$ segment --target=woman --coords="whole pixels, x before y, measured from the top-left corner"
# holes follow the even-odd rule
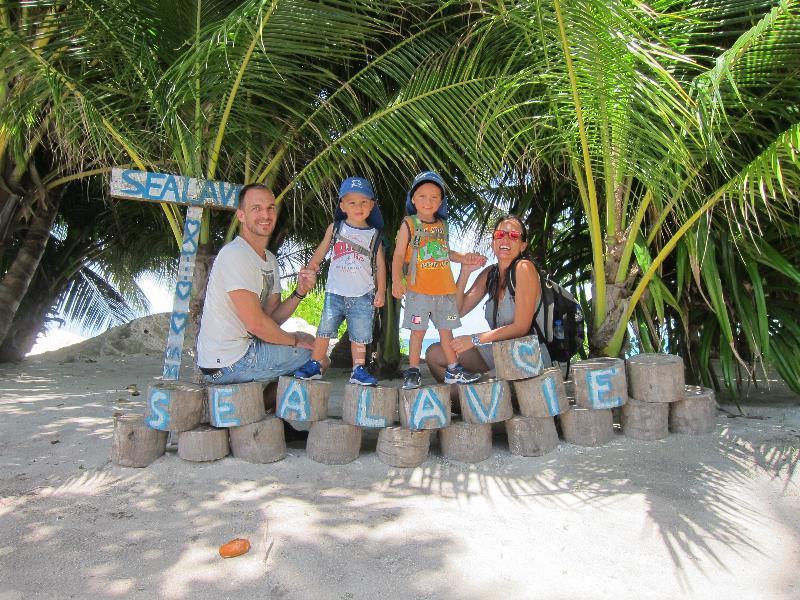
[[[534,314],[542,329],[543,316],[537,312],[541,299],[540,277],[527,249],[527,233],[523,222],[517,216],[505,215],[498,221],[493,231],[492,248],[499,262],[483,270],[468,291],[463,293],[470,274],[477,266],[463,265],[457,282],[457,303],[461,317],[470,312],[488,295],[485,307],[485,316],[492,329],[478,334],[455,337],[452,343],[460,364],[468,371],[484,373],[494,369],[491,342],[523,337],[535,332]],[[440,342],[430,346],[426,353],[426,361],[433,376],[441,383],[447,364]],[[544,366],[551,366],[551,360],[545,344],[540,344]],[[511,293],[508,286],[510,273],[513,268],[515,295]]]

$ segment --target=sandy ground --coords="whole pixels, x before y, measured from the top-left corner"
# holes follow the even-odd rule
[[[0,369],[0,599],[113,597],[150,598],[290,598],[294,599],[431,598],[740,598],[797,599],[800,595],[800,478],[796,470],[800,440],[800,400],[777,388],[768,395],[774,402],[748,406],[749,419],[719,413],[715,432],[708,436],[672,435],[662,441],[646,443],[628,439],[618,433],[610,444],[592,450],[561,443],[557,451],[536,459],[511,456],[503,432],[495,435],[493,457],[477,466],[452,463],[440,456],[434,443],[428,462],[418,469],[393,469],[377,461],[374,435],[366,438],[358,461],[339,467],[322,466],[305,457],[302,443],[292,443],[287,459],[271,465],[254,465],[231,458],[208,464],[184,463],[172,450],[146,469],[126,469],[109,462],[113,412],[140,408],[148,381],[160,372],[160,353],[125,357],[104,351],[94,359],[55,352]],[[217,555],[218,546],[233,537],[248,537],[254,546],[247,556],[225,560]],[[125,388],[133,383],[144,393],[135,397]],[[339,373],[334,394],[340,397],[343,383]]]

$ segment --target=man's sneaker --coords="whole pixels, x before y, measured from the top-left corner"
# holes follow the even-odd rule
[[[377,379],[367,371],[367,369],[362,365],[358,365],[353,369],[348,383],[369,386],[377,386]]]
[[[459,384],[466,384],[473,383],[479,380],[483,376],[479,373],[472,373],[465,370],[460,364],[456,364],[453,368],[447,368],[445,372],[444,382],[448,384],[458,383]]]
[[[322,377],[321,372],[321,365],[318,361],[311,359],[301,367],[294,372],[294,377],[299,379],[310,380],[319,379]]]
[[[404,376],[404,380],[402,385],[402,389],[408,390],[409,389],[414,389],[420,387],[421,378],[421,374],[419,368],[412,367],[405,371]]]

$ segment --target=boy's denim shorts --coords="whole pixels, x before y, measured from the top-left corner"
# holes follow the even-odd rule
[[[375,293],[371,292],[358,297],[348,297],[326,292],[320,323],[316,334],[318,338],[337,338],[339,326],[346,319],[350,341],[362,344],[372,343],[374,308],[373,303]]]
[[[243,383],[255,381],[272,381],[283,375],[290,375],[311,359],[311,349],[271,344],[255,338],[250,344],[244,356],[230,366],[221,368],[212,373],[204,375],[205,380],[212,385],[219,385],[235,383]]]

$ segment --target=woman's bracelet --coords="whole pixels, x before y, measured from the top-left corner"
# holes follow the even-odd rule
[[[298,293],[296,289],[292,292],[292,296],[293,296],[301,300],[302,300],[307,296],[304,294],[302,295]]]

